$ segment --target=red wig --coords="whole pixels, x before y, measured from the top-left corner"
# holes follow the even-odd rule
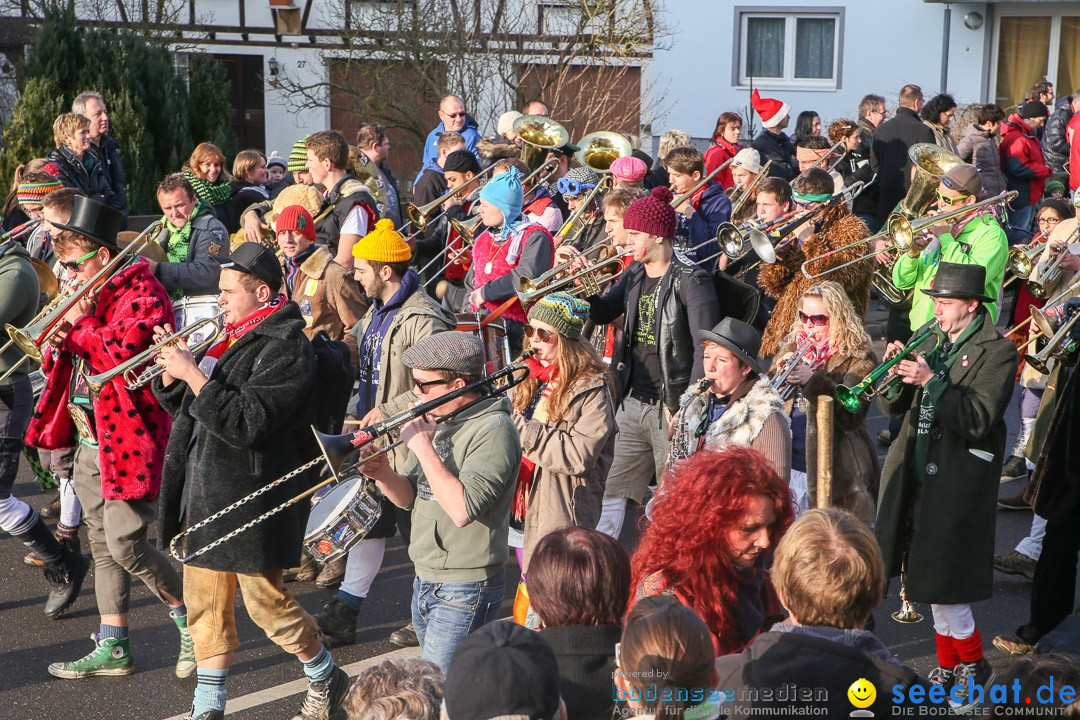
[[[770,550],[775,547],[792,522],[793,512],[790,490],[761,453],[745,447],[732,447],[721,452],[703,449],[680,463],[664,481],[662,500],[656,503],[651,519],[632,558],[632,587],[636,590],[646,578],[659,572],[662,589],[672,588],[704,620],[718,640],[721,652],[732,652],[744,644],[735,635],[734,609],[741,575],[733,561],[734,550],[727,541],[727,534],[745,515],[753,498],[764,495],[772,501],[776,519],[769,530]]]

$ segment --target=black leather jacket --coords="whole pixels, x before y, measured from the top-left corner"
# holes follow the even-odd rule
[[[709,330],[719,322],[721,314],[715,289],[709,274],[676,253],[658,289],[660,301],[658,347],[662,384],[659,394],[665,406],[673,413],[678,409],[680,397],[692,381],[703,378],[703,348],[697,337],[698,330]],[[641,263],[633,262],[606,295],[589,297],[591,319],[600,324],[609,323],[624,314],[622,346],[616,347],[613,361],[624,395],[632,387],[633,357],[630,351],[637,319],[637,310],[645,269]]]
[[[1072,95],[1060,99],[1046,123],[1041,145],[1046,164],[1056,173],[1065,172],[1065,163],[1069,160],[1070,148],[1066,133],[1068,125],[1073,115],[1071,107]]]

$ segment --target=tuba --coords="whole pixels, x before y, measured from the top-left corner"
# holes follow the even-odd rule
[[[384,218],[388,200],[387,192],[379,170],[373,161],[357,147],[350,145],[349,150],[350,158],[349,167],[374,201],[376,214]]]
[[[521,158],[532,171],[538,170],[545,162],[548,152],[566,145],[569,141],[569,133],[562,125],[547,117],[536,115],[523,115],[514,122],[513,131],[522,139]]]
[[[576,155],[578,162],[583,166],[588,167],[599,174],[610,173],[610,166],[617,158],[629,156],[632,152],[632,148],[629,142],[625,137],[618,133],[607,131],[599,131],[588,134],[576,143],[581,148]]]
[[[932,143],[918,143],[909,147],[908,156],[916,171],[898,212],[908,219],[916,218],[925,215],[934,202],[937,188],[942,176],[952,168],[963,163],[961,158]]]

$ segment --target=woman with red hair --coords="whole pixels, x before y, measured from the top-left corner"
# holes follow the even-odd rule
[[[632,560],[632,584],[636,591],[632,603],[649,595],[670,594],[694,611],[708,624],[718,655],[739,651],[783,614],[766,572],[768,555],[794,519],[790,489],[761,453],[744,447],[732,447],[722,452],[704,449],[678,464],[665,480],[663,502],[657,503]]]

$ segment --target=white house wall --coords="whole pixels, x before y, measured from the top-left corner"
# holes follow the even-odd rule
[[[930,97],[941,88],[943,14],[946,6],[917,0],[855,0],[811,3],[776,0],[749,0],[714,2],[707,0],[665,0],[665,16],[674,34],[670,49],[656,51],[652,70],[661,86],[667,83],[668,110],[665,117],[653,127],[655,137],[670,128],[681,128],[700,140],[708,137],[720,112],[734,110],[745,116],[751,90],[733,86],[733,43],[739,41],[735,7],[759,9],[794,9],[807,12],[819,8],[840,8],[842,19],[839,88],[834,90],[778,89],[761,90],[762,94],[790,103],[793,118],[803,110],[815,110],[825,122],[841,117],[854,118],[860,99],[867,93],[883,94],[890,105],[895,105],[898,90],[906,83],[919,84]],[[947,89],[961,103],[985,101],[985,80],[989,55],[990,19],[986,3],[952,3],[948,84]],[[973,32],[964,27],[963,16],[975,10],[984,16],[983,27]]]

